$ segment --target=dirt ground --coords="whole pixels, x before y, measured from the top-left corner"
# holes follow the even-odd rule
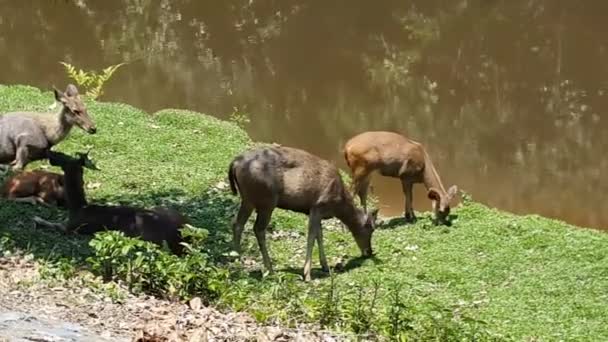
[[[136,341],[140,342],[149,341],[342,341],[348,339],[328,332],[316,331],[312,328],[290,329],[280,327],[259,325],[249,315],[242,313],[224,313],[212,308],[203,306],[199,298],[194,298],[188,303],[179,303],[158,299],[151,296],[135,296],[120,288],[121,298],[113,300],[105,290],[96,290],[91,288],[92,279],[90,275],[77,276],[71,280],[50,282],[41,280],[39,274],[40,265],[27,256],[0,256],[0,341]],[[88,276],[91,282],[85,284]]]

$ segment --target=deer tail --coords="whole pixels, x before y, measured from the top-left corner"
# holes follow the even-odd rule
[[[234,196],[238,194],[238,182],[236,178],[235,171],[235,166],[236,160],[234,160],[229,164],[228,176],[231,190]]]

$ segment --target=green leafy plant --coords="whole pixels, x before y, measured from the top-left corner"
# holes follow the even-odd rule
[[[71,278],[76,274],[76,267],[74,259],[63,257],[53,262],[47,261],[41,263],[41,267],[39,272],[41,277],[48,280],[63,280]]]
[[[388,327],[387,328],[387,334],[392,340],[399,341],[405,341],[408,332],[412,330],[410,317],[406,313],[407,308],[402,299],[401,293],[398,286],[395,286],[390,292],[390,300],[387,312]]]
[[[209,264],[209,256],[204,250],[203,244],[208,234],[206,230],[189,226],[182,228],[182,234],[190,243],[183,243],[186,253],[182,258],[170,253],[166,246],[161,247],[153,243],[136,238],[125,237],[121,231],[109,231],[97,233],[90,243],[93,253],[87,260],[93,271],[101,274],[106,281],[113,280],[124,280],[130,291],[138,292],[145,291],[172,298],[187,298],[194,294],[203,294],[209,297],[213,297],[225,287],[228,276],[225,271]]]
[[[121,63],[109,66],[104,69],[100,72],[90,71],[86,71],[82,69],[78,69],[74,66],[66,62],[59,62],[64,66],[68,76],[76,82],[79,87],[86,89],[85,96],[95,99],[103,95],[103,87],[105,84],[121,66],[125,65],[127,63]]]
[[[376,315],[375,313],[378,296],[378,292],[380,288],[380,284],[378,281],[374,281],[370,295],[363,287],[359,286],[356,287],[356,295],[347,297],[345,304],[345,311],[350,328],[355,333],[360,334],[371,333]]]
[[[340,299],[336,284],[336,276],[334,272],[331,272],[330,277],[330,284],[326,287],[325,292],[325,300],[322,302],[320,310],[320,318],[319,323],[322,325],[320,326],[329,327],[333,325],[339,320],[340,316]]]
[[[233,112],[231,113],[229,117],[230,121],[234,123],[241,128],[245,128],[250,122],[250,119],[248,115],[245,111],[240,109],[237,107],[233,107]]]

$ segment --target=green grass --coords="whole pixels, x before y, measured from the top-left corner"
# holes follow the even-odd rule
[[[95,185],[86,192],[92,202],[120,202],[146,206],[165,204],[176,206],[191,218],[194,226],[205,228],[210,232],[207,248],[215,265],[231,273],[228,284],[210,301],[222,307],[249,311],[261,321],[280,321],[286,324],[321,322],[330,329],[388,335],[393,327],[412,340],[490,340],[595,341],[608,340],[608,235],[537,216],[518,216],[492,209],[474,202],[467,202],[452,212],[456,217],[451,227],[436,227],[430,224],[430,213],[420,214],[417,224],[405,225],[399,218],[384,222],[372,236],[376,259],[357,260],[358,251],[352,237],[333,221],[326,224],[325,243],[330,263],[335,264],[341,256],[348,256],[343,269],[329,277],[319,271],[318,258],[314,259],[313,282],[306,284],[299,279],[304,258],[306,217],[277,209],[271,225],[274,236],[268,241],[277,275],[264,275],[259,251],[249,224],[243,240],[244,256],[254,260],[237,267],[226,254],[230,249],[230,222],[238,202],[224,186],[214,187],[225,180],[227,166],[233,156],[253,143],[236,125],[201,114],[175,110],[165,110],[151,116],[135,108],[123,104],[91,103],[88,109],[98,124],[99,134],[92,136],[75,129],[67,140],[56,146],[58,150],[70,152],[82,151],[92,146],[91,156],[102,171],[86,171],[86,182]],[[85,258],[91,254],[86,238],[66,238],[53,232],[32,230],[31,217],[37,215],[57,220],[64,216],[62,211],[0,201],[0,249],[26,249],[38,258],[56,262],[66,258],[76,265],[87,266]],[[46,108],[52,101],[51,93],[24,86],[0,86],[0,111]],[[38,161],[28,168],[34,168],[47,163]]]

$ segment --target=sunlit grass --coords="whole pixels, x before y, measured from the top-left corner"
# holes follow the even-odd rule
[[[358,251],[350,234],[333,220],[326,224],[326,249],[332,266],[341,263],[334,275],[334,303],[328,303],[331,278],[319,271],[318,258],[314,259],[313,283],[305,284],[299,279],[304,258],[306,216],[275,210],[269,244],[277,276],[265,277],[258,248],[249,223],[243,240],[245,263],[215,302],[219,306],[247,310],[263,321],[323,323],[332,329],[390,334],[391,318],[397,318],[405,336],[423,340],[480,339],[551,340],[607,340],[608,330],[605,319],[608,315],[608,236],[599,232],[577,228],[558,221],[535,216],[518,216],[494,210],[472,201],[452,211],[456,217],[451,227],[433,227],[429,213],[420,213],[417,224],[407,226],[399,219],[384,222],[374,234],[373,243],[377,258],[363,261],[356,259]],[[145,206],[164,204],[176,206],[192,219],[194,225],[208,229],[212,237],[210,248],[222,268],[229,259],[230,223],[239,199],[230,194],[224,183],[228,164],[234,155],[247,148],[252,142],[236,125],[196,113],[166,109],[151,116],[125,104],[91,103],[88,108],[99,128],[98,135],[87,135],[77,129],[55,149],[67,152],[83,151],[92,148],[91,156],[102,171],[86,171],[87,193],[91,202],[121,202]],[[26,249],[38,258],[57,260],[63,257],[73,258],[77,264],[86,265],[84,259],[90,252],[86,239],[67,238],[52,232],[34,230],[30,221],[33,214],[59,221],[63,216],[62,211],[0,201],[0,249]],[[24,86],[0,87],[0,111],[46,108],[52,101],[51,93]],[[398,289],[402,306],[397,305],[390,294]],[[38,161],[28,167],[35,168],[48,163]],[[375,289],[377,298],[372,306]]]

